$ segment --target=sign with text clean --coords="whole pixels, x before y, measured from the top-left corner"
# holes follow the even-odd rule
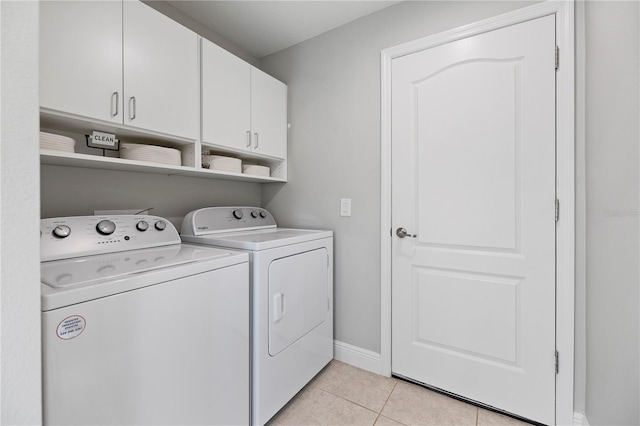
[[[111,150],[119,150],[119,140],[117,139],[115,134],[111,134],[97,131],[93,131],[89,137],[87,142],[90,147],[106,149]]]

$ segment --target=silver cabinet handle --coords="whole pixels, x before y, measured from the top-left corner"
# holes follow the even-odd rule
[[[251,147],[251,133],[248,129],[246,133],[247,135],[247,142],[246,147],[249,148]]]
[[[136,101],[135,97],[130,97],[129,103],[130,115],[130,119],[131,121],[135,119],[136,117]]]
[[[258,133],[254,133],[255,139],[254,149],[257,149],[259,145],[259,135]]]
[[[400,238],[410,237],[411,238],[415,238],[418,236],[415,234],[408,234],[406,229],[401,227],[396,230],[396,235]]]
[[[114,103],[114,98],[115,96],[115,112],[113,112],[112,113],[112,117],[116,117],[118,115],[119,111],[119,93],[117,92],[113,92],[111,98],[111,110],[113,111],[114,109],[113,107]]]

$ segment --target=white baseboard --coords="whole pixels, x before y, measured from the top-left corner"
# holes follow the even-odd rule
[[[334,340],[334,359],[367,371],[377,374],[381,374],[382,369],[381,362],[381,358],[380,354],[375,352],[352,345],[340,341]],[[574,412],[573,419],[573,426],[590,426],[586,416],[584,413]]]
[[[372,351],[355,346],[342,342],[334,340],[334,359],[354,366],[361,369],[377,374],[381,374],[381,359],[380,354]]]
[[[573,425],[576,426],[589,426],[589,424],[586,415],[583,413],[574,412]]]
[[[377,374],[381,374],[382,368],[381,361],[381,357],[378,353],[339,341],[334,340],[334,359],[367,371]],[[573,426],[590,426],[586,416],[584,413],[574,412],[573,419]]]

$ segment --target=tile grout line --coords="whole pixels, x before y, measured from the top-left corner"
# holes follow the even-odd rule
[[[387,404],[392,394],[396,388],[399,382],[396,378],[395,381],[394,385],[384,403],[382,407],[378,416],[379,417],[381,416],[383,411]],[[390,417],[387,417],[390,419],[398,423],[403,424],[403,423],[397,420]]]
[[[331,395],[345,401],[365,409],[377,415],[373,425],[377,424],[376,423],[382,415],[382,412],[386,406],[389,400],[391,395],[396,388],[399,381],[397,378],[390,377],[393,381],[393,386],[379,411],[375,411],[375,410],[360,403],[352,400],[327,389],[320,383],[315,384],[313,387],[315,387],[321,391]],[[404,425],[405,424],[389,417],[389,419],[393,420],[399,424]],[[311,381],[316,381],[316,379],[323,373],[321,372]],[[330,362],[325,368],[327,369],[330,368],[331,364]],[[357,367],[349,366],[352,367],[357,369]]]
[[[323,391],[336,397],[366,409],[377,414],[381,414],[382,408],[379,412],[378,412],[360,403],[351,400],[345,397],[327,389],[322,386],[323,385],[319,383],[314,386]],[[389,394],[390,395],[397,383],[397,379],[393,379],[394,381],[394,385],[392,389]],[[388,396],[384,403],[382,409],[384,406],[388,400],[389,396]],[[360,370],[357,367],[349,366],[353,368]],[[318,374],[317,378],[321,374]],[[327,365],[329,366],[331,364],[331,363]],[[315,378],[312,380],[315,381]],[[345,364],[348,365],[350,364]],[[366,370],[361,370],[364,371]],[[371,373],[374,374],[376,373]]]
[[[381,408],[380,410],[381,411],[377,413],[377,416],[373,424],[373,426],[375,426],[380,418],[385,405],[386,405],[386,401],[388,401],[389,396]],[[393,389],[395,389],[395,384],[394,382],[394,386],[390,392],[389,395],[393,392]]]
[[[323,392],[324,392],[333,396],[337,398],[345,401],[365,409],[373,413],[378,414],[377,412],[372,409],[357,402],[351,400],[345,397],[328,390],[323,388],[319,386],[316,386],[316,388]]]
[[[373,426],[375,426],[377,423],[381,415],[378,412],[376,419],[374,421]]]
[[[365,409],[369,411],[377,414],[376,420],[374,421],[374,425],[378,420],[391,395],[395,389],[398,383],[398,379],[394,379],[394,384],[379,412],[377,412],[369,407],[363,405],[357,402],[351,400],[343,396],[326,389],[320,384],[316,384],[315,387],[323,392],[325,392],[338,398],[345,401]],[[395,421],[397,420],[391,419]],[[397,422],[401,424],[403,423]]]

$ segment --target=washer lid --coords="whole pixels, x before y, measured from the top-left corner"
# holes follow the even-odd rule
[[[312,230],[281,228],[275,228],[271,229],[259,230],[240,232],[235,232],[196,236],[181,235],[183,241],[201,244],[225,247],[237,249],[256,251],[275,248],[283,246],[332,237],[332,231],[322,230]]]
[[[232,265],[248,261],[248,254],[216,248],[179,244],[169,246],[125,251],[107,254],[79,257],[71,259],[41,262],[42,300],[43,311],[111,295]]]

